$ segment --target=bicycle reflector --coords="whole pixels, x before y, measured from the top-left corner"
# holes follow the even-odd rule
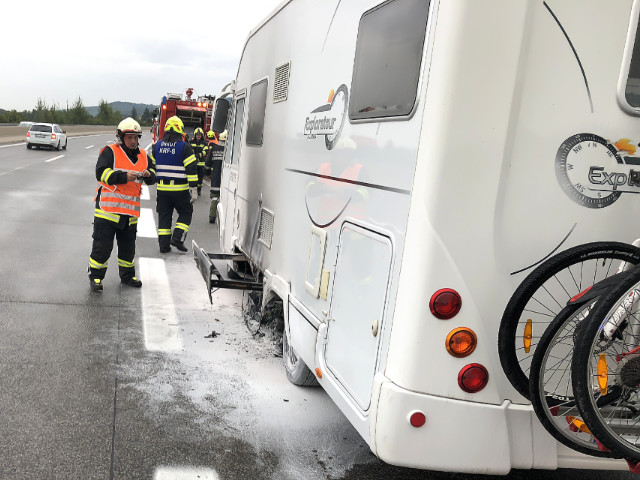
[[[445,288],[437,291],[433,294],[430,300],[429,306],[432,313],[436,318],[443,319],[449,319],[454,317],[461,310],[461,297],[454,289]]]
[[[606,357],[604,353],[600,353],[597,364],[597,381],[600,392],[602,396],[607,395],[608,385],[608,373],[607,362]]]
[[[487,369],[481,364],[474,363],[467,365],[460,370],[458,377],[458,384],[461,389],[468,393],[476,393],[482,390],[487,385],[489,377]]]
[[[447,335],[446,342],[446,348],[449,354],[455,357],[461,358],[470,355],[475,350],[477,343],[477,336],[470,328],[460,327],[453,330]]]
[[[525,325],[524,333],[523,337],[523,341],[525,353],[529,353],[532,341],[532,320],[528,319]]]

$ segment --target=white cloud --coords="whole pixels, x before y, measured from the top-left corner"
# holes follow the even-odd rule
[[[11,2],[3,5],[3,38],[9,40],[2,53],[3,73],[0,77],[0,109],[32,110],[40,97],[50,104],[55,103],[62,108],[80,96],[86,106],[97,105],[100,100],[137,102],[157,104],[166,92],[182,92],[191,86],[199,94],[214,94],[235,75],[244,43],[250,30],[280,4],[282,0],[245,0],[197,2],[170,2],[166,0],[126,2],[97,0],[92,2],[73,0],[56,2],[33,0],[27,3]]]

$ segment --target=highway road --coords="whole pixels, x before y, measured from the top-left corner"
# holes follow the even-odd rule
[[[103,293],[90,292],[86,271],[91,245],[95,164],[100,148],[114,139],[112,134],[70,138],[67,151],[27,150],[23,144],[0,145],[0,479],[152,479],[156,480],[299,479],[537,479],[635,479],[627,472],[605,473],[590,471],[514,471],[507,477],[457,475],[388,466],[373,456],[368,447],[320,388],[296,388],[286,380],[276,338],[268,328],[253,336],[241,313],[248,297],[237,291],[216,291],[212,307],[191,253],[160,254],[157,247],[154,187],[144,189],[136,259],[142,290],[119,285],[116,257],[113,252]],[[198,198],[189,237],[210,251],[217,247],[217,227],[208,223],[208,196]],[[148,133],[140,144],[150,145]]]

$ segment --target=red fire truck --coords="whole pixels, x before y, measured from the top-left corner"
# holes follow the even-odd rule
[[[194,98],[194,92],[193,88],[187,88],[184,94],[176,93],[168,93],[163,97],[162,102],[158,109],[154,113],[154,124],[151,130],[154,143],[164,135],[164,127],[167,119],[173,116],[177,116],[183,121],[186,133],[192,138],[194,130],[199,127],[203,129],[205,133],[210,129],[213,113],[213,106],[215,97],[206,95]]]

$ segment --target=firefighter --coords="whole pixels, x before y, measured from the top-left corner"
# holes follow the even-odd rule
[[[204,175],[205,171],[205,160],[204,151],[206,144],[204,137],[204,132],[202,128],[197,128],[194,132],[194,137],[191,142],[191,146],[196,156],[197,162],[197,168],[198,180],[197,191],[199,197],[202,189]]]
[[[143,182],[148,185],[155,183],[155,172],[152,161],[148,158],[144,149],[140,149],[138,145],[142,132],[140,124],[131,118],[126,118],[119,123],[116,133],[120,143],[105,146],[100,152],[96,167],[96,178],[99,184],[95,200],[93,243],[88,269],[91,291],[103,291],[103,281],[107,268],[107,263],[113,248],[114,236],[117,240],[119,275],[122,283],[139,289],[143,284],[135,275],[135,245],[138,219],[140,215],[140,196]]]
[[[205,176],[211,176],[211,166],[208,164],[210,156],[210,146],[218,143],[215,133],[211,130],[209,130],[206,135],[207,137],[207,142],[205,147],[203,151],[205,158]]]
[[[164,253],[171,252],[171,245],[186,253],[187,248],[184,244],[192,218],[193,208],[192,204],[197,198],[197,186],[198,182],[197,167],[197,161],[190,144],[184,141],[184,126],[182,121],[177,115],[166,120],[164,137],[153,146],[151,157],[155,164],[157,175],[157,201],[156,210],[158,214],[158,237],[160,252]],[[174,208],[178,214],[175,226],[172,232],[172,220]]]
[[[224,149],[227,133],[225,129],[215,140],[215,142],[210,142],[208,148],[207,157],[205,163],[211,172],[210,193],[210,197],[211,201],[209,213],[209,223],[215,223],[217,214],[217,205],[219,201],[222,169],[222,165]]]

